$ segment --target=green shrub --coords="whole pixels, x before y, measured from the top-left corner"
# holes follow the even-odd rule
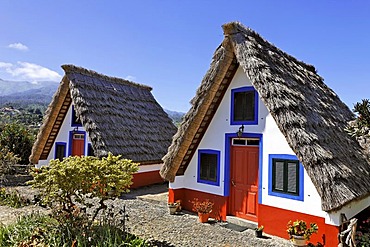
[[[6,124],[0,128],[1,129],[0,134],[0,149],[5,148],[16,155],[20,158],[20,164],[25,164],[23,165],[29,164],[29,158],[34,141],[35,137],[33,131],[28,129],[27,127],[22,124],[15,122]]]
[[[124,192],[128,192],[129,188],[132,183],[132,176],[138,169],[138,165],[127,159],[121,159],[121,156],[113,156],[110,152],[108,156],[101,159],[90,156],[84,156],[80,157],[76,156],[66,158],[62,161],[56,160],[51,160],[49,166],[45,166],[40,169],[35,169],[32,173],[35,179],[30,182],[33,187],[41,189],[41,196],[44,203],[49,204],[53,203],[59,205],[62,210],[67,213],[69,218],[74,217],[74,213],[77,207],[76,202],[81,204],[85,207],[90,208],[93,206],[88,202],[87,198],[99,198],[99,206],[95,212],[92,220],[94,220],[100,210],[106,208],[105,201],[119,196]]]
[[[3,147],[2,149],[0,146],[0,181],[2,180],[4,175],[7,175],[13,173],[11,172],[15,169],[14,167],[20,159],[11,152],[9,150],[7,147]]]
[[[7,192],[5,188],[0,188],[0,205],[10,206],[11,207],[15,208],[19,208],[30,204],[30,202],[26,199],[20,196],[18,192],[14,191],[10,192]]]

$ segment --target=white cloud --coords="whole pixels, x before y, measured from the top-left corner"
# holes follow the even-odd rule
[[[130,81],[135,81],[136,79],[136,77],[129,75],[127,76],[123,79]]]
[[[13,65],[11,63],[1,62],[0,63],[0,68],[4,68],[5,69],[10,67]]]
[[[56,72],[49,69],[36,64],[25,62],[17,62],[17,64],[13,64],[0,61],[0,72],[5,72],[13,77],[12,79],[17,80],[29,80],[35,83],[35,82],[43,80],[58,81],[62,80],[60,79],[63,77]]]
[[[30,49],[25,45],[21,43],[11,43],[13,44],[9,44],[8,47],[8,48],[17,49],[15,50],[26,51]]]

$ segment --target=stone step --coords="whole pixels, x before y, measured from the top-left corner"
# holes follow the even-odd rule
[[[254,229],[258,227],[258,224],[255,222],[254,222],[240,218],[233,216],[226,216],[226,221],[230,223],[236,224],[237,225],[246,227],[250,229]]]

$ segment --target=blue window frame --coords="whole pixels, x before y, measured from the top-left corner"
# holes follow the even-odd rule
[[[284,154],[269,154],[269,184],[268,193],[269,195],[281,197],[295,200],[304,201],[304,178],[303,174],[304,172],[303,165],[299,161],[296,156],[292,155]]]
[[[74,105],[72,105],[72,113],[71,126],[74,127],[78,127],[82,126],[81,120],[77,117],[74,107]]]
[[[231,89],[231,125],[258,125],[258,99],[259,99],[257,91],[252,87],[241,87],[243,88]]]
[[[202,183],[219,186],[220,182],[220,151],[207,149],[202,149],[198,150],[198,168],[197,181],[198,183]]]
[[[55,145],[55,150],[54,159],[59,159],[61,162],[65,156],[66,158],[66,143],[64,142],[56,142]]]

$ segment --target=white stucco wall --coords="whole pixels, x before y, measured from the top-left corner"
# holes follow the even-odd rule
[[[262,169],[262,184],[260,185],[262,190],[262,204],[284,209],[324,217],[328,215],[321,210],[321,200],[315,188],[305,171],[304,174],[304,200],[300,201],[268,195],[268,162],[269,154],[286,154],[295,155],[277,126],[274,120],[261,100],[259,102],[258,125],[244,125],[244,133],[258,133],[263,134]],[[239,67],[233,79],[204,136],[199,145],[198,149],[212,149],[220,151],[220,186],[216,186],[199,183],[197,183],[197,163],[198,155],[197,151],[192,158],[183,176],[178,176],[173,183],[170,183],[170,188],[186,188],[210,193],[220,195],[224,195],[225,143],[225,133],[236,133],[240,126],[230,124],[231,96],[231,89],[248,86],[252,86],[244,71]]]
[[[69,134],[71,130],[72,132],[75,127],[71,127],[72,115],[72,105],[71,105],[68,110],[62,125],[57,136],[50,152],[48,156],[47,160],[39,160],[39,163],[35,165],[38,167],[45,165],[48,165],[49,161],[54,158],[55,152],[55,143],[58,142],[65,142],[66,144],[66,156],[68,156],[69,144],[70,146],[69,139]],[[86,155],[87,151],[87,143],[91,143],[90,142],[88,135],[86,135],[85,152]],[[79,126],[77,131],[85,131],[83,127],[84,126]]]

